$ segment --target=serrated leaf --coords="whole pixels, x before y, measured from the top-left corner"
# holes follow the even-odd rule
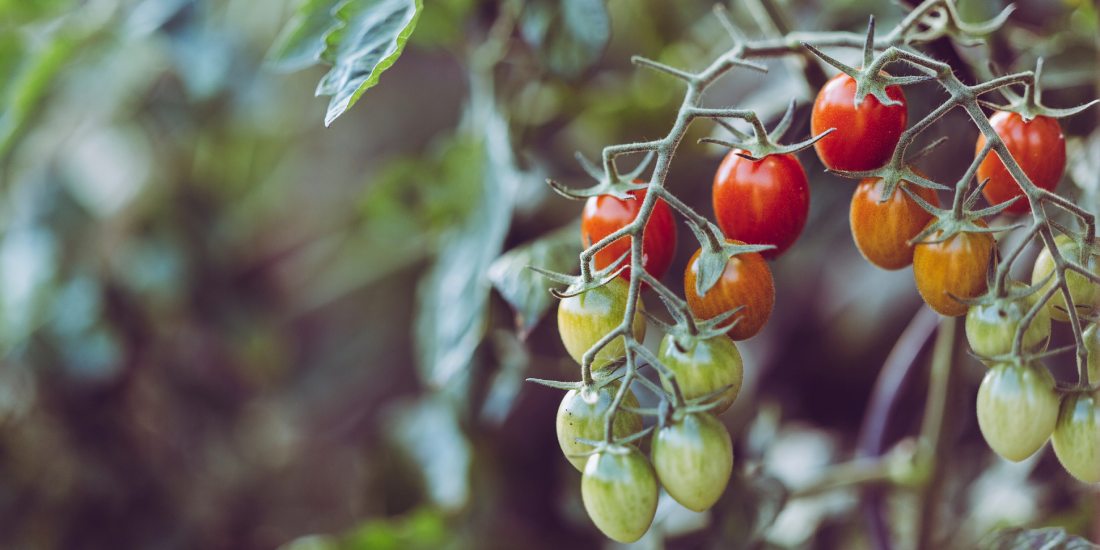
[[[319,62],[326,48],[325,36],[337,23],[333,11],[340,0],[305,0],[297,9],[295,13],[276,39],[268,53],[266,63],[275,70],[288,72],[301,70]]]
[[[346,0],[334,10],[338,25],[325,36],[326,48],[321,58],[334,64],[318,85],[317,95],[332,95],[325,117],[325,126],[329,125],[359,99],[362,93],[377,83],[382,73],[396,62],[414,29],[422,7],[422,0]]]
[[[1069,535],[1063,528],[1050,528],[1034,529],[1012,528],[995,532],[981,542],[980,548],[991,550],[1100,550],[1100,546],[1091,543],[1087,540],[1080,537]]]
[[[542,0],[527,3],[521,19],[521,31],[524,39],[536,49],[538,57],[549,70],[560,76],[572,78],[577,76],[600,59],[610,39],[610,18],[604,0]]]
[[[281,33],[269,52],[267,64],[277,70],[287,71],[300,70],[322,61],[332,66],[315,89],[317,95],[332,96],[325,117],[325,126],[329,125],[355,103],[365,91],[378,83],[381,74],[396,62],[415,27],[422,9],[422,0],[305,0]]]
[[[573,223],[535,240],[515,248],[497,258],[489,267],[489,279],[496,289],[515,311],[517,328],[522,339],[526,337],[556,300],[548,291],[548,280],[527,266],[534,266],[558,272],[570,272],[576,269],[581,246],[578,227]]]

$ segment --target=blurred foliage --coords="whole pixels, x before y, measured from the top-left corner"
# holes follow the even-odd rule
[[[629,65],[633,53],[696,69],[729,44],[706,2],[568,0],[564,2],[235,0],[0,0],[0,313],[0,548],[591,548],[605,545],[582,512],[577,473],[560,458],[552,430],[559,392],[522,383],[525,377],[576,379],[551,322],[539,322],[554,305],[526,264],[566,270],[579,247],[578,204],[546,192],[545,177],[588,186],[573,151],[594,156],[605,144],[664,135],[680,100],[681,84]],[[725,548],[744,543],[781,547],[866,546],[854,492],[791,500],[788,495],[830,463],[850,458],[867,399],[885,356],[918,304],[907,273],[881,273],[863,264],[846,231],[847,183],[825,174],[812,154],[802,156],[813,181],[812,229],[775,265],[778,310],[764,333],[745,345],[745,396],[725,418],[735,438],[739,475],[712,515],[690,513],[664,498],[647,547]],[[951,431],[941,540],[970,547],[995,528],[1058,525],[1075,535],[1096,535],[1097,496],[1064,477],[1049,453],[1016,466],[995,462],[977,434],[971,398],[982,370],[964,359]],[[1051,105],[1069,105],[1097,95],[1097,10],[1089,3],[1022,2],[1010,28],[988,48],[959,48],[970,70],[983,71],[985,58],[1022,68],[1045,55]],[[713,90],[712,105],[745,105],[772,122],[791,97],[801,102],[791,135],[806,135],[810,93],[798,66],[776,59],[766,77],[739,73]],[[872,11],[884,27],[902,16],[885,1],[785,3],[795,28],[861,28]],[[709,187],[721,150],[693,145],[710,130],[699,124],[673,162],[669,184],[687,202],[708,213]],[[1096,205],[1096,112],[1069,121],[1071,197]],[[963,170],[974,131],[962,117],[949,116],[937,132],[959,142],[923,168],[943,182]],[[900,395],[888,442],[910,435],[920,419],[923,387],[917,381]],[[732,15],[750,35],[760,35],[748,6],[731,2]],[[973,19],[1000,9],[1000,2],[965,0],[961,7]],[[891,518],[905,518],[915,499],[904,491],[888,502]],[[674,274],[694,250],[689,231],[681,231]],[[926,89],[910,96],[911,109],[929,109],[940,98]],[[322,78],[334,98],[328,107],[313,97]],[[912,532],[901,519],[891,524],[900,539]]]

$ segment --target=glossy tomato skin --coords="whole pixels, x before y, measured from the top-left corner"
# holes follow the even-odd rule
[[[1050,437],[1055,428],[1060,404],[1053,378],[1044,366],[1013,363],[1000,363],[992,366],[983,379],[977,397],[977,414],[980,429],[989,446],[998,454],[1008,460],[1016,462],[1022,461],[1040,449]]]
[[[988,303],[977,304],[970,307],[966,315],[965,328],[968,341],[974,353],[984,357],[994,357],[1010,353],[1017,329],[1037,299],[1036,293],[1020,298],[1000,298]],[[1023,351],[1032,352],[1045,350],[1051,331],[1051,320],[1045,307],[1040,309],[1025,331],[1023,342]],[[1024,287],[1022,283],[1014,282],[1012,286],[1018,289]]]
[[[1079,273],[1068,271],[1066,277],[1078,314],[1087,316],[1093,314],[1100,299],[1100,289],[1088,279]],[[1086,258],[1082,257],[1078,245],[1067,235],[1056,235],[1055,244],[1062,256],[1068,260],[1076,262],[1091,272],[1100,275],[1100,259],[1094,254],[1088,254]],[[1036,259],[1033,268],[1031,281],[1034,285],[1041,282],[1056,269],[1054,261],[1048,248],[1044,247]],[[1045,304],[1052,319],[1068,323],[1068,307],[1060,290]],[[1043,294],[1056,283],[1053,276],[1038,293]]]
[[[757,253],[741,254],[730,258],[718,282],[702,296],[697,293],[696,286],[700,249],[690,259],[684,275],[684,289],[687,302],[694,315],[701,319],[709,319],[743,305],[744,309],[733,317],[738,320],[727,333],[734,341],[747,339],[758,333],[766,323],[774,306],[775,292],[772,274],[765,260]],[[739,241],[730,240],[733,244],[745,244]]]
[[[566,349],[572,358],[580,365],[584,354],[604,336],[616,328],[624,320],[629,288],[629,284],[620,278],[615,278],[603,286],[589,290],[579,295],[566,298],[560,301],[558,311],[558,324],[559,334]],[[593,369],[604,368],[625,355],[624,339],[620,337],[613,340],[598,352],[592,364]],[[646,324],[642,314],[644,307],[640,300],[636,308],[632,328],[635,338],[640,341],[644,339]]]
[[[869,170],[881,167],[889,161],[907,124],[907,106],[903,91],[897,86],[889,86],[886,90],[887,96],[902,104],[889,106],[884,105],[871,95],[867,95],[857,107],[854,103],[857,82],[845,73],[840,73],[828,81],[817,94],[811,117],[811,130],[813,135],[819,135],[831,128],[836,128],[834,132],[815,143],[814,147],[823,164],[830,169],[853,171]]]
[[[1019,113],[998,111],[990,119],[991,125],[1028,177],[1036,186],[1048,190],[1055,189],[1064,172],[1066,161],[1065,139],[1057,119],[1039,115],[1027,123]],[[990,179],[982,193],[991,205],[999,204],[1025,193],[1007,170],[997,152],[990,152],[979,166],[977,173],[978,181]],[[1030,207],[1026,197],[1018,200],[1007,208],[1007,212],[1017,214],[1028,212]],[[975,150],[976,155],[985,145],[985,136],[979,135]]]
[[[995,243],[994,238],[988,233],[961,232],[942,242],[917,244],[914,253],[914,277],[918,291],[925,302],[936,312],[946,316],[961,316],[967,312],[968,306],[954,299],[951,295],[964,299],[977,298],[987,290],[987,269],[991,260]],[[937,240],[940,233],[936,232],[929,240]]]
[[[810,197],[807,176],[799,160],[792,154],[769,155],[757,161],[752,161],[737,155],[743,150],[734,149],[727,154],[716,173],[712,190],[712,200],[717,222],[726,237],[752,244],[769,244],[777,247],[760,253],[769,259],[777,257],[790,247],[800,235],[808,216]]]
[[[1084,343],[1089,352],[1087,365],[1090,382],[1093,384],[1100,382],[1100,325],[1094,322],[1089,324],[1083,332]]]
[[[651,454],[655,470],[662,485],[675,500],[687,508],[699,512],[709,509],[722,495],[729,481],[734,461],[731,439],[727,430],[713,415],[705,413],[691,413],[677,421],[673,421],[657,430],[653,437]]]
[[[717,400],[719,404],[712,412],[718,415],[728,409],[736,399],[743,381],[743,363],[742,358],[735,344],[728,338],[722,336],[690,342],[688,346],[683,348],[676,344],[674,335],[667,335],[661,342],[657,358],[673,373],[685,399],[689,400],[706,396],[723,388],[729,386]],[[667,391],[672,392],[672,386],[662,376],[662,381]]]
[[[1100,483],[1100,392],[1091,393],[1077,392],[1068,395],[1063,399],[1056,428],[1051,438],[1053,448],[1059,461],[1068,472],[1080,481],[1087,483]]]
[[[918,235],[934,216],[922,208],[898,186],[887,202],[881,202],[885,185],[880,178],[868,178],[861,181],[852,198],[850,209],[850,225],[855,244],[864,258],[877,267],[888,270],[901,269],[913,263],[914,247],[907,241]],[[939,206],[938,196],[935,190],[902,182],[906,187],[927,202],[935,206]]]
[[[588,459],[582,476],[581,491],[583,504],[589,516],[600,530],[610,538],[623,543],[633,542],[641,538],[647,531],[655,515],[658,497],[658,483],[653,467],[641,452],[630,446],[615,446],[608,450],[591,455]]]
[[[591,197],[587,200],[582,213],[582,244],[587,247],[629,224],[636,218],[646,194],[645,189],[630,192],[635,198],[631,200],[622,200],[610,195]],[[642,265],[649,274],[659,279],[666,273],[674,257],[676,242],[676,225],[671,209],[663,199],[657,199],[650,218],[643,233],[642,245],[643,255]],[[630,252],[631,237],[622,237],[594,255],[595,267],[601,270]],[[629,281],[631,268],[627,267],[620,276]],[[630,264],[628,256],[624,263]]]
[[[583,471],[588,456],[579,456],[592,450],[589,445],[576,441],[576,438],[595,440],[602,440],[604,435],[604,425],[606,414],[620,386],[616,381],[601,387],[588,387],[567,392],[559,406],[556,418],[556,431],[559,444],[563,454],[578,471]],[[619,438],[639,432],[643,426],[641,416],[624,408],[620,408],[616,414],[613,427],[614,437]],[[621,404],[630,407],[638,407],[638,402],[632,391],[628,389]]]

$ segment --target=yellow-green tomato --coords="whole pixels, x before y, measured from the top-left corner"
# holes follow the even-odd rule
[[[731,439],[727,430],[713,415],[705,413],[691,413],[660,428],[653,436],[651,454],[658,478],[669,494],[678,502],[687,508],[696,511],[703,511],[711,507],[721,496],[729,481],[733,465],[733,452]]]
[[[1077,392],[1066,396],[1062,403],[1057,425],[1052,436],[1052,445],[1059,461],[1067,471],[1076,478],[1086,483],[1100,483],[1100,392],[1093,393]]]
[[[1090,382],[1095,385],[1100,382],[1100,330],[1097,323],[1091,323],[1083,332],[1083,337],[1085,345],[1089,352],[1087,365]]]
[[[589,457],[582,476],[581,492],[585,510],[598,528],[609,538],[625,543],[633,542],[639,539],[646,533],[655,515],[658,498],[658,486],[653,467],[641,452],[631,446],[613,446]]]
[[[604,436],[606,414],[620,386],[617,381],[598,388],[590,387],[568,391],[559,406],[556,419],[556,429],[558,441],[563,453],[579,472],[583,470],[589,456],[582,455],[592,450],[590,446],[575,439],[603,440]],[[637,414],[620,407],[614,419],[613,431],[615,437],[624,437],[640,431],[643,425],[641,417]],[[638,402],[632,391],[628,389],[621,405],[637,407]]]
[[[1010,353],[1018,327],[1033,305],[1035,294],[1021,298],[999,298],[987,303],[982,303],[971,306],[967,313],[965,325],[967,338],[973,351],[982,357],[994,357]],[[1041,308],[1025,330],[1023,342],[1023,351],[1038,351],[1045,349],[1050,335],[1051,323],[1047,308]]]
[[[1024,364],[1016,362],[996,363],[986,374],[979,388],[977,400],[977,414],[979,426],[986,441],[995,452],[1006,459],[1016,462],[1024,460],[1042,447],[1054,430],[1058,416],[1060,400],[1055,388],[1054,379],[1042,364]]]
[[[1066,278],[1072,297],[1079,315],[1090,315],[1094,312],[1100,293],[1097,286],[1078,272],[1067,271]],[[1082,258],[1077,244],[1067,235],[1057,235],[1055,239],[1056,246],[1065,259],[1078,263],[1093,274],[1100,274],[1100,262],[1095,254],[1088,254],[1086,258]],[[1054,271],[1055,264],[1049,249],[1044,247],[1035,262],[1032,273],[1031,284],[1037,284]],[[1059,291],[1045,304],[1053,320],[1068,322],[1067,306],[1062,292]],[[1056,278],[1052,277],[1037,294],[1043,294],[1056,283]]]
[[[718,399],[718,406],[712,411],[716,414],[726,411],[736,399],[743,381],[743,364],[741,356],[734,342],[724,335],[702,340],[692,340],[682,349],[676,342],[674,336],[668,335],[661,342],[657,358],[673,373],[685,399],[694,399],[708,395],[728,386]],[[671,384],[662,377],[662,381],[667,391],[672,392]]]
[[[619,278],[615,278],[603,286],[591,289],[581,294],[561,300],[558,310],[558,328],[561,339],[570,356],[578,363],[582,363],[583,355],[603,337],[620,325],[624,319],[629,287],[628,283]],[[604,346],[596,355],[592,365],[593,370],[607,366],[625,355],[624,339],[620,336]],[[645,308],[639,300],[632,325],[634,337],[640,341],[645,338],[645,320],[641,313]]]

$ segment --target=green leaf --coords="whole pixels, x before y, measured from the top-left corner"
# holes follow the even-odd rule
[[[458,150],[444,161],[443,177],[453,185],[468,186],[463,180],[470,183],[476,200],[473,207],[455,228],[443,237],[437,262],[419,286],[416,328],[418,363],[422,380],[434,387],[443,387],[462,380],[485,332],[490,285],[486,274],[490,264],[499,256],[511,222],[517,188],[524,175],[517,170],[511,147],[507,123],[497,109],[489,87],[475,85],[466,119],[468,124]]]
[[[321,79],[316,94],[332,96],[325,116],[325,126],[329,125],[355,103],[364,92],[377,83],[382,73],[396,62],[414,29],[422,7],[422,0],[347,0],[336,8],[335,14],[338,24],[325,36],[326,47],[321,58],[333,64],[332,69]]]
[[[575,78],[600,59],[610,39],[610,17],[604,0],[539,0],[526,3],[520,23],[523,38],[536,49],[539,59],[551,72],[566,78]]]
[[[1091,543],[1085,539],[1067,534],[1065,530],[1061,528],[1028,529],[1022,528],[1012,528],[995,532],[982,541],[980,548],[991,550],[1099,550],[1100,546]]]
[[[378,83],[381,74],[395,63],[416,26],[422,7],[422,0],[305,0],[285,27],[268,53],[267,64],[276,70],[287,71],[301,70],[322,61],[333,66],[317,86],[316,95],[332,96],[325,117],[325,126],[329,125],[355,103],[365,91]]]
[[[550,307],[556,301],[548,291],[548,282],[543,276],[528,268],[534,266],[557,272],[571,272],[576,269],[578,256],[581,250],[579,230],[576,224],[570,224],[535,240],[515,248],[497,258],[489,267],[489,279],[495,288],[514,310],[516,315],[516,325],[521,337],[525,338],[534,328]]]
[[[275,70],[290,72],[307,68],[319,62],[326,48],[325,36],[337,24],[333,10],[340,0],[304,0],[278,37],[268,53],[266,63]]]

